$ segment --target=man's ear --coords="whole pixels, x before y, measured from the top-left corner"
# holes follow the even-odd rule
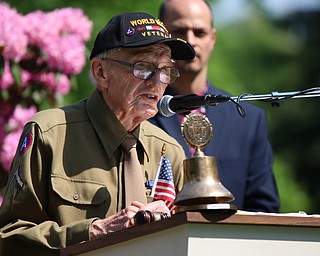
[[[91,61],[91,71],[93,76],[97,82],[103,83],[107,78],[107,74],[104,68],[103,67],[102,61],[98,60],[95,60]]]
[[[213,28],[211,30],[211,41],[210,50],[211,52],[214,48],[216,40],[216,30],[217,29]]]

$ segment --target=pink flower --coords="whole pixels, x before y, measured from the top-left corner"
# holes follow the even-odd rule
[[[41,48],[45,46],[58,36],[59,30],[58,26],[59,22],[58,20],[54,21],[54,20],[48,18],[46,13],[41,11],[36,11],[28,14],[24,17],[26,25],[27,24],[29,25],[25,27],[25,32],[27,35],[29,40],[29,44],[31,45],[35,45]]]
[[[10,133],[4,138],[2,146],[0,153],[0,161],[5,171],[9,172],[11,163],[14,157],[15,152],[18,145],[19,140],[22,130],[17,130],[15,131]]]
[[[28,109],[23,108],[19,105],[17,105],[11,117],[8,122],[7,126],[7,130],[10,131],[4,138],[2,144],[0,152],[0,161],[4,169],[9,172],[11,163],[13,159],[16,149],[18,145],[19,139],[25,123],[35,114],[37,110],[35,106],[33,106]]]
[[[69,75],[72,75],[80,73],[86,61],[84,53],[85,51],[85,47],[79,37],[75,35],[69,35],[62,37],[50,42],[47,46],[43,48],[45,53],[47,54],[48,66],[59,71]]]
[[[3,200],[3,198],[4,197],[0,196],[0,205],[1,207]]]
[[[32,74],[29,72],[25,70],[22,70],[21,75],[21,86],[23,87],[27,87],[28,85],[32,80]]]
[[[8,125],[7,123],[8,128],[10,131],[19,129],[23,128],[24,124],[37,112],[37,108],[34,106],[29,107],[31,108],[24,108],[20,105],[17,105],[13,113],[13,114],[8,121]]]
[[[71,88],[71,82],[67,75],[63,74],[60,74],[57,79],[57,81],[56,92],[61,95],[65,95],[69,93]]]
[[[44,50],[44,54],[48,56],[50,65],[56,68],[54,61],[51,59],[56,59],[62,56],[56,54],[64,54],[66,50],[72,50],[71,44],[75,43],[74,47],[78,49],[81,44],[81,49],[75,50],[82,53],[79,55],[84,55],[84,42],[88,40],[90,37],[92,27],[92,23],[83,13],[82,9],[70,8],[65,8],[63,9],[58,9],[48,13],[46,13],[39,11],[32,12],[25,16],[25,23],[29,25],[26,28],[26,33],[29,37],[29,43],[35,45]],[[69,72],[68,74],[74,74],[79,73],[79,68],[76,68],[76,71]],[[73,60],[68,60],[68,64],[72,64]],[[65,39],[63,37],[70,37],[71,38]],[[60,50],[60,43],[62,48]]]
[[[5,59],[4,66],[4,68],[2,76],[0,78],[0,89],[5,90],[3,89],[8,89],[14,82],[14,81],[13,77],[11,73],[9,61]]]
[[[0,3],[0,46],[5,47],[2,54],[5,58],[14,60],[19,61],[25,53],[27,48],[28,39],[24,32],[24,27],[23,16],[17,13],[15,9],[11,9],[7,3]]]
[[[62,9],[57,9],[52,12],[48,13],[48,19],[51,19],[57,22],[58,21],[60,22],[60,26],[56,26],[59,28],[59,33],[61,36],[70,34],[79,36],[79,38],[82,42],[86,41],[90,39],[90,37],[92,26],[92,22],[84,15],[82,10],[81,9],[73,8],[64,8]]]
[[[34,77],[36,81],[40,82],[44,84],[52,91],[57,93],[58,94],[63,95],[67,94],[70,90],[71,88],[71,84],[70,80],[66,74],[60,73],[49,72],[47,73],[42,73],[37,76],[38,77]]]

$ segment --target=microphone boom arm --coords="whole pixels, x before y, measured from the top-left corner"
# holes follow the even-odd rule
[[[241,101],[253,101],[255,100],[267,102],[276,102],[280,100],[290,99],[295,98],[305,98],[316,97],[320,97],[320,87],[315,87],[313,88],[307,89],[302,91],[288,92],[278,93],[280,92],[273,92],[270,94],[253,95],[249,94],[243,94],[239,96],[235,97],[230,97],[232,101],[233,100],[238,102]]]
[[[236,104],[237,109],[239,114],[243,117],[247,116],[246,115],[245,111],[239,103],[241,101],[252,101],[256,100],[264,102],[271,102],[272,106],[280,106],[278,102],[281,100],[297,98],[302,98],[319,97],[320,95],[320,87],[313,87],[315,88],[310,88],[305,90],[292,92],[285,92],[281,93],[277,92],[272,92],[271,94],[253,95],[244,93],[236,97],[230,97],[230,101],[231,101]]]

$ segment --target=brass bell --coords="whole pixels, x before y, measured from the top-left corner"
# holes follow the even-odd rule
[[[207,204],[226,203],[234,200],[234,196],[222,184],[219,177],[218,170],[216,162],[216,158],[213,156],[206,156],[199,153],[193,157],[188,159],[184,159],[185,183],[182,190],[176,197],[175,201],[175,205],[182,206],[198,205]]]

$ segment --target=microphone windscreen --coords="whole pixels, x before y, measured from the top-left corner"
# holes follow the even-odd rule
[[[175,112],[174,112],[170,109],[169,104],[173,96],[169,95],[164,95],[159,101],[157,105],[158,106],[158,110],[161,115],[167,117],[171,116],[175,114]]]

